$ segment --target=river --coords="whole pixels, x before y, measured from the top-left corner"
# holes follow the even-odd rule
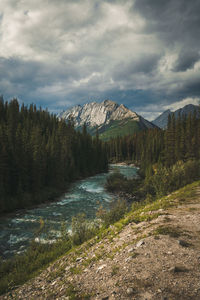
[[[63,195],[58,201],[42,205],[36,208],[27,210],[19,213],[13,214],[12,217],[5,217],[0,219],[0,257],[7,258],[17,253],[20,254],[28,247],[30,241],[34,239],[39,242],[46,243],[54,242],[55,240],[60,234],[61,223],[66,221],[66,225],[69,231],[72,217],[80,213],[85,213],[88,219],[93,219],[96,217],[96,213],[100,205],[104,208],[108,209],[113,198],[113,195],[108,193],[104,188],[106,178],[114,169],[118,168],[120,172],[129,178],[136,176],[137,169],[133,167],[124,165],[110,165],[109,173],[103,173],[75,182],[71,187],[68,192]],[[37,230],[39,229],[41,220],[44,221],[48,235],[44,233],[41,235],[37,234]]]

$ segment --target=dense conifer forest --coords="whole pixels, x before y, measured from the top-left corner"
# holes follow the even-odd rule
[[[115,174],[110,177],[107,186],[110,190],[115,191],[128,192],[137,196],[138,200],[144,199],[149,196],[152,197],[160,197],[200,178],[200,123],[199,114],[195,113],[187,116],[181,114],[176,120],[174,115],[169,116],[167,130],[155,129],[151,129],[131,135],[110,140],[106,144],[107,153],[110,161],[116,162],[121,161],[129,161],[139,165],[140,169],[139,173],[142,180],[126,180],[119,174]]]
[[[169,116],[168,123],[168,127],[166,130],[156,129],[151,129],[143,131],[130,135],[113,139],[106,143],[107,152],[110,160],[113,161],[132,161],[140,164],[142,168],[148,172],[149,167],[150,167],[156,163],[162,164],[163,166],[170,167],[178,161],[184,161],[198,159],[200,158],[200,119],[198,118],[196,113],[188,115],[188,117],[179,115],[178,119],[175,119],[175,115]]]
[[[183,174],[177,178],[173,175],[184,171],[191,180],[199,176],[200,142],[200,120],[196,112],[187,117],[179,115],[176,120],[174,115],[169,116],[168,127],[165,131],[158,128],[141,131],[132,135],[112,139],[106,142],[99,141],[98,132],[93,139],[88,133],[85,125],[81,132],[75,130],[72,119],[66,125],[65,121],[58,120],[56,116],[36,107],[33,103],[29,107],[22,105],[20,106],[16,98],[9,102],[4,102],[1,98],[0,105],[0,212],[6,212],[51,200],[65,190],[70,183],[76,179],[92,175],[108,169],[108,162],[130,161],[140,165],[140,173],[145,179],[148,192],[151,192],[152,186],[159,185],[152,180],[162,181],[162,176],[171,186],[170,179],[174,180],[173,186],[177,188],[189,181],[183,179]],[[179,180],[183,183],[178,184]]]
[[[6,212],[36,204],[52,199],[66,189],[69,184],[76,179],[92,175],[107,170],[107,158],[103,143],[98,139],[98,134],[92,139],[84,126],[82,132],[77,132],[74,128],[72,121],[67,124],[63,121],[59,121],[56,116],[36,107],[33,103],[28,107],[23,104],[20,106],[16,98],[5,104],[2,97],[0,100],[0,213]]]

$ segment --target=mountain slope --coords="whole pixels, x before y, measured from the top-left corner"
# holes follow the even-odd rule
[[[91,102],[93,103],[88,103],[83,106],[78,105],[73,107],[72,108],[62,112],[58,116],[59,119],[65,119],[66,121],[72,118],[77,129],[81,128],[85,123],[87,127],[90,134],[94,135],[97,129],[98,129],[101,138],[106,139],[113,137],[130,134],[139,130],[156,127],[155,125],[148,121],[143,118],[136,113],[130,110],[122,104],[120,105],[110,100],[106,100],[100,103]]]
[[[157,126],[164,129],[165,128],[167,127],[168,120],[168,116],[173,114],[174,113],[176,120],[178,117],[180,113],[181,116],[185,115],[189,115],[189,113],[194,113],[194,111],[197,111],[198,114],[198,108],[200,107],[190,104],[185,106],[184,107],[177,110],[173,112],[170,110],[169,109],[165,111],[155,119],[152,123]]]
[[[111,226],[93,239],[74,249],[53,263],[39,275],[15,290],[11,290],[8,294],[0,296],[0,299],[92,299],[108,299],[112,300],[129,299],[150,299],[154,300],[163,299],[185,300],[190,299],[200,299],[199,279],[200,275],[199,261],[200,241],[199,229],[200,219],[200,182],[196,182],[145,206],[139,206],[128,214],[125,218]]]

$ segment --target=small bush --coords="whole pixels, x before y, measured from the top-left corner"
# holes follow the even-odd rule
[[[112,267],[111,276],[112,276],[116,275],[119,271],[119,266],[113,265]]]
[[[118,221],[124,216],[128,209],[127,204],[125,200],[120,200],[120,199],[116,201],[115,201],[111,204],[111,208],[110,211],[103,210],[102,208],[99,209],[97,213],[97,215],[104,223],[106,227],[110,225],[111,224],[113,224]]]
[[[190,161],[184,162],[180,161],[175,164],[171,167],[167,168],[161,165],[156,169],[156,171],[153,176],[150,177],[146,179],[144,186],[144,191],[153,195],[156,195],[156,197],[161,197],[168,194],[173,191],[177,190],[177,189],[186,185],[194,181],[199,179],[200,173],[200,161],[196,161],[192,160],[194,161]]]
[[[99,224],[94,222],[91,222],[87,220],[85,214],[78,214],[78,215],[73,217],[72,220],[72,233],[71,240],[73,245],[79,245],[96,235],[96,232],[97,234],[99,228]]]
[[[122,174],[118,171],[113,172],[115,173],[110,174],[107,178],[106,185],[105,183],[105,188],[110,192],[122,193],[132,195],[130,196],[135,196],[138,198],[142,197],[141,193],[141,189],[142,181],[139,177],[128,179]]]
[[[127,180],[126,177],[117,170],[118,171],[116,171],[108,176],[107,179],[106,185],[105,186],[108,191],[113,192],[120,191],[125,188],[124,187],[124,186]]]

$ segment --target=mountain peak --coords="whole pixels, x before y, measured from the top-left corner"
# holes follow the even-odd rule
[[[187,114],[192,113],[196,110],[198,113],[198,106],[191,104],[189,104],[185,106],[184,107],[174,111],[173,113],[170,109],[169,109],[165,111],[155,119],[152,123],[161,128],[167,128],[168,118],[168,116],[174,114],[176,119],[177,117],[178,119],[179,113],[182,117],[182,115],[189,115]]]
[[[132,122],[132,127],[138,128],[143,129],[156,127],[153,124],[144,119],[137,115],[137,113],[132,111],[122,104],[118,104],[111,100],[107,99],[100,103],[93,102],[84,104],[83,106],[78,105],[71,108],[59,114],[58,118],[67,120],[71,117],[73,117],[74,123],[76,128],[81,128],[85,123],[92,134],[97,127],[102,134],[103,130],[108,130],[108,126],[115,126],[115,135],[117,136],[120,130],[120,126],[128,126],[127,123]],[[129,135],[131,133],[128,127]],[[136,124],[133,127],[133,123],[138,123]]]
[[[106,106],[111,105],[117,105],[117,103],[111,100],[107,99],[102,102],[101,103]]]
[[[127,108],[122,104],[120,105],[113,101],[108,99],[107,99],[100,103],[93,102],[84,104],[83,106],[79,105],[77,105],[65,111],[58,115],[59,118],[62,118],[67,120],[71,115],[74,119],[76,128],[77,127],[81,126],[85,123],[89,126],[101,126],[107,124],[112,120],[121,120],[127,118],[131,118],[135,120],[138,120],[138,115]]]

